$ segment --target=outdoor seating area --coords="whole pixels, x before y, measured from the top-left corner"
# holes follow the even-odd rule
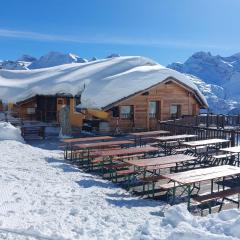
[[[220,211],[224,206],[229,207],[237,206],[239,208],[240,200],[239,196],[240,192],[240,168],[239,166],[240,146],[231,146],[231,141],[228,139],[216,138],[202,139],[196,134],[173,134],[169,131],[163,130],[145,132],[131,133],[121,138],[109,136],[104,136],[66,139],[62,140],[61,146],[64,150],[64,158],[84,171],[99,175],[103,178],[113,182],[126,189],[135,195],[141,196],[143,198],[149,198],[164,201],[171,205],[183,202],[187,204],[189,211],[202,215],[216,211]]]

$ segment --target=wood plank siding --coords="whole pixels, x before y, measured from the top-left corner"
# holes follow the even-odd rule
[[[198,115],[200,107],[205,107],[196,94],[191,88],[182,84],[171,78],[166,81],[158,84],[150,88],[137,93],[111,104],[102,109],[102,110],[107,112],[109,116],[107,120],[110,130],[114,131],[118,127],[122,132],[141,130],[156,130],[158,125],[159,120],[168,120],[172,118],[180,117],[183,115]],[[58,122],[58,115],[62,105],[69,105],[70,109],[70,120],[73,127],[82,127],[84,119],[91,120],[96,120],[96,118],[88,113],[88,111],[83,110],[85,114],[80,113],[75,111],[75,101],[74,97],[68,96],[45,96],[41,95],[33,97],[22,102],[18,103],[20,117],[26,118],[26,115],[41,121],[54,121]],[[31,108],[35,108],[35,113],[29,114],[29,108],[31,113]]]
[[[120,102],[116,106],[120,107],[123,106],[133,106],[133,119],[123,119],[119,116],[119,128],[129,130],[129,132],[132,128],[139,129],[143,129],[154,130],[157,128],[157,124],[158,120],[167,120],[171,118],[170,111],[171,105],[181,105],[181,115],[194,115],[198,114],[200,105],[191,92],[187,90],[183,87],[176,83],[172,82],[168,82],[167,84],[160,84],[143,93],[137,94]],[[157,101],[158,105],[157,114],[155,118],[150,118],[148,112],[149,101]],[[116,128],[117,122],[117,118],[113,116],[111,109],[108,111],[110,116],[109,119],[110,126],[112,129]]]

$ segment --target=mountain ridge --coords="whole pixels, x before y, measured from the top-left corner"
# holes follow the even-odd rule
[[[202,80],[201,85],[203,86],[199,88],[205,89],[209,88],[208,92],[203,93],[210,101],[210,105],[211,109],[217,113],[227,113],[235,108],[239,108],[240,104],[240,52],[227,57],[223,57],[219,55],[214,56],[209,52],[205,52],[201,51],[195,53],[191,56],[183,63],[176,62],[168,65],[167,67],[173,69],[182,73],[189,74],[197,77]],[[223,108],[222,106],[226,106]]]

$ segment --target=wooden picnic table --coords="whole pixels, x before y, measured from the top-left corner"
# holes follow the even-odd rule
[[[240,168],[235,166],[227,165],[223,165],[221,166],[217,166],[206,168],[200,169],[196,169],[183,172],[169,174],[163,175],[161,176],[164,178],[174,182],[174,189],[173,193],[175,194],[176,190],[175,189],[180,186],[185,186],[187,187],[188,197],[188,209],[190,206],[191,191],[191,186],[201,182],[207,181],[211,180],[211,194],[213,191],[213,180],[219,178],[223,178],[223,179],[227,177],[232,176],[240,175]]]
[[[130,135],[137,136],[137,137],[148,136],[153,136],[163,134],[168,134],[169,132],[170,131],[160,130],[158,131],[152,131],[142,132],[130,133]]]
[[[156,131],[149,131],[141,132],[131,133],[129,134],[135,137],[135,142],[137,146],[137,140],[139,140],[139,144],[141,147],[142,143],[142,138],[144,137],[148,137],[157,136],[155,135],[159,136],[164,134],[168,134],[171,132],[163,130],[160,130]]]
[[[73,150],[73,145],[76,143],[83,143],[92,142],[105,141],[109,141],[114,139],[113,137],[109,136],[99,136],[97,137],[89,137],[73,138],[69,138],[61,140],[64,144],[64,158],[67,159],[68,153],[69,150],[70,152],[71,158],[72,160]]]
[[[179,144],[181,140],[186,140],[197,137],[197,135],[187,134],[180,134],[182,135],[177,135],[165,136],[153,138],[159,142],[163,143],[163,144],[165,155],[167,154],[167,150],[168,150],[167,144],[172,141],[177,141]],[[170,148],[170,155],[172,150],[172,149],[170,146],[169,150]]]
[[[103,171],[103,167],[105,162],[107,161],[111,164],[114,157],[127,156],[129,156],[137,154],[144,154],[154,152],[158,152],[158,148],[149,146],[145,147],[134,147],[122,149],[115,150],[111,150],[97,151],[95,153],[98,157],[102,158],[101,163],[102,167],[102,171]]]
[[[233,153],[240,153],[240,146],[234,146],[236,147],[233,147],[223,148],[219,150],[222,151]]]
[[[174,154],[176,155],[172,155],[166,156],[153,158],[134,160],[123,160],[123,162],[127,163],[130,165],[141,168],[146,168],[150,166],[154,166],[167,165],[175,163],[177,164],[180,163],[193,160],[197,160],[197,157],[192,156],[183,154]]]
[[[183,144],[190,147],[205,146],[219,144],[226,143],[230,142],[230,140],[222,139],[208,139],[204,140],[202,140],[194,141],[186,142]]]
[[[149,146],[145,147],[134,147],[125,149],[113,150],[97,151],[96,153],[98,156],[105,157],[124,156],[122,155],[131,155],[144,153],[157,152],[158,150],[158,148]]]
[[[174,135],[168,136],[156,137],[155,139],[162,142],[168,141],[181,140],[193,138],[197,137],[197,135],[187,134],[183,134],[179,135]]]
[[[227,153],[233,154],[237,154],[238,162],[238,168],[240,164],[240,146],[234,146],[236,147],[232,147],[224,148],[220,149],[220,151],[229,152]]]
[[[195,153],[197,153],[197,147],[204,146],[208,147],[207,148],[206,154],[208,154],[208,150],[209,146],[215,145],[213,146],[217,147],[219,144],[219,146],[223,146],[223,144],[228,143],[229,145],[230,141],[231,140],[221,139],[207,139],[205,140],[200,140],[196,141],[184,142],[183,144],[188,147],[193,148]]]
[[[114,138],[110,136],[99,136],[97,137],[88,137],[74,138],[64,139],[61,141],[68,144],[69,143],[85,142],[98,141],[106,141],[111,140]]]
[[[97,149],[110,148],[114,146],[120,146],[134,144],[134,141],[126,140],[120,140],[116,141],[100,142],[78,143],[73,145],[72,144],[71,158],[72,160],[72,155],[74,151],[82,150],[86,150],[88,158],[89,158],[91,148],[92,149]]]
[[[120,140],[116,141],[100,142],[88,143],[84,143],[74,144],[73,147],[74,150],[79,150],[90,149],[94,149],[108,147],[117,146],[133,144],[134,142],[135,141],[125,140]]]

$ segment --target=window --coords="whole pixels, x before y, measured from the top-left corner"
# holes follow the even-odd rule
[[[148,112],[149,114],[149,118],[157,118],[157,107],[158,105],[156,101],[150,101],[149,104]]]
[[[78,109],[80,109],[80,106],[79,106],[81,103],[81,98],[76,96],[74,98],[74,105],[73,103],[74,112],[78,112],[77,108]]]
[[[35,114],[35,108],[27,108],[27,114]]]
[[[133,106],[120,106],[120,118],[125,119],[132,119],[133,117]]]
[[[181,115],[181,105],[171,105],[170,109],[170,113],[171,119],[175,119],[180,117]]]
[[[63,105],[63,99],[58,99],[57,104],[59,105]]]

